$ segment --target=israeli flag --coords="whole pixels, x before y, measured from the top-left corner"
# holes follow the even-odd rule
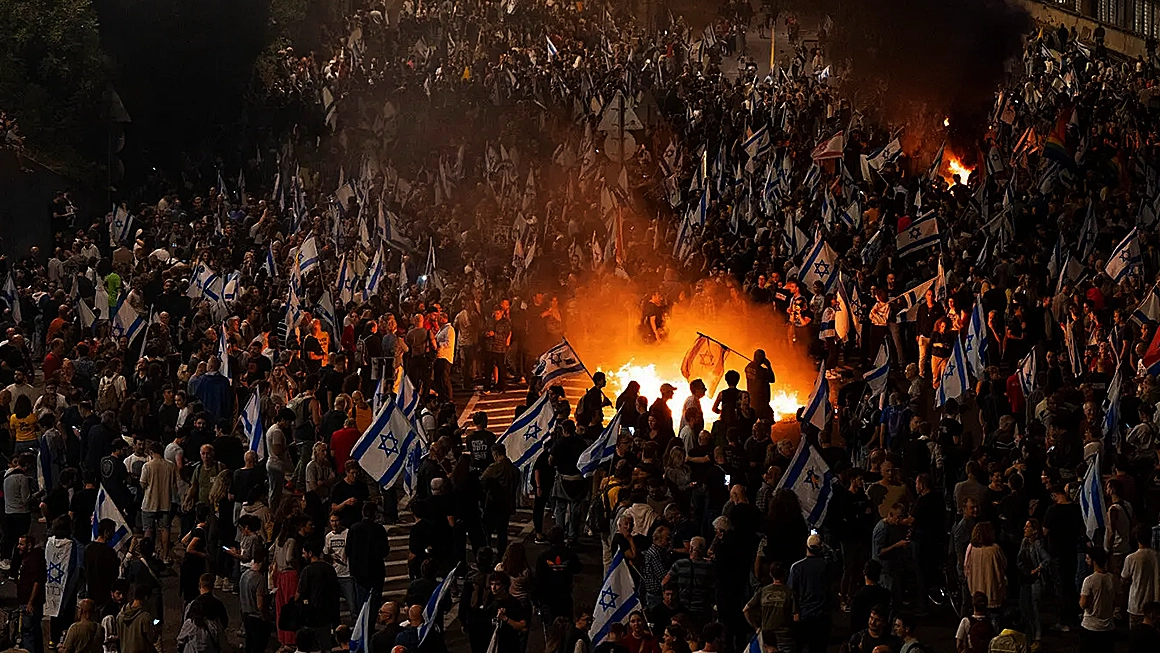
[[[21,306],[18,293],[14,283],[13,275],[10,271],[4,285],[0,290],[0,298],[4,299],[11,311],[15,323],[19,324],[23,322],[22,315]]]
[[[91,331],[97,320],[97,318],[93,311],[83,299],[78,298],[76,301],[77,309],[82,328],[87,329]]]
[[[221,375],[228,379],[232,378],[230,373],[226,324],[223,323],[220,328],[218,340],[218,350],[217,354],[221,362],[220,371]]]
[[[1102,427],[1102,432],[1105,439],[1105,447],[1109,450],[1117,450],[1120,438],[1121,416],[1121,398],[1123,381],[1122,376],[1122,365],[1119,365],[1109,386],[1107,396],[1104,402],[1104,415]]]
[[[248,441],[248,449],[255,452],[258,456],[259,460],[263,460],[267,457],[265,437],[261,416],[261,407],[260,390],[256,388],[241,414],[243,429]]]
[[[93,541],[98,537],[100,520],[111,519],[116,527],[113,535],[107,544],[121,555],[129,543],[131,531],[123,514],[101,484],[99,488],[94,510],[91,521]]]
[[[549,59],[551,59],[559,55],[558,49],[557,48],[552,41],[549,36],[545,36],[546,40],[547,52]]]
[[[320,266],[320,260],[315,239],[313,235],[304,241],[300,246],[297,253],[298,269],[300,275],[305,277],[308,272]]]
[[[864,373],[863,378],[867,384],[869,396],[880,396],[884,391],[888,381],[889,371],[889,357],[886,344],[883,342],[880,347],[877,355],[870,370]]]
[[[440,582],[429,598],[423,610],[423,622],[419,629],[419,648],[421,648],[429,633],[437,627],[441,630],[441,605],[454,582],[458,568],[457,564]]]
[[[416,444],[410,448],[404,468],[403,475],[403,488],[405,496],[410,497],[414,496],[418,478],[418,471],[423,459],[427,454],[427,450],[422,440],[423,433],[417,420],[413,422],[416,429],[420,434],[420,439]]]
[[[508,457],[522,470],[534,463],[555,425],[556,418],[554,409],[549,399],[551,393],[544,393],[516,419],[497,442],[505,445]]]
[[[1086,259],[1090,254],[1096,243],[1098,236],[1098,227],[1094,213],[1094,204],[1089,197],[1087,210],[1078,238],[1078,244],[1077,249],[1082,259]]]
[[[1038,364],[1035,356],[1035,352],[1031,350],[1023,359],[1020,363],[1017,372],[1018,379],[1025,399],[1030,398],[1031,396],[1038,387]]]
[[[742,653],[765,653],[765,648],[762,634],[759,630],[749,642]]]
[[[816,163],[812,163],[806,172],[802,183],[805,188],[808,189],[810,195],[812,195],[821,179],[821,171],[820,166]]]
[[[916,220],[906,229],[899,232],[896,238],[896,255],[902,257],[920,251],[939,242],[939,230],[935,215],[932,211]]]
[[[271,245],[267,249],[266,256],[262,268],[266,270],[268,278],[272,279],[276,277],[276,267]]]
[[[1094,538],[1097,531],[1105,527],[1105,504],[1103,494],[1103,485],[1100,470],[1101,455],[1097,454],[1090,461],[1079,494],[1081,510],[1088,538]]]
[[[351,633],[349,644],[350,653],[368,653],[370,649],[370,639],[374,632],[371,616],[372,596],[369,596],[360,610]]]
[[[1146,323],[1160,320],[1160,300],[1153,289],[1149,292],[1147,297],[1141,302],[1133,312],[1130,318],[1133,323],[1142,328]]]
[[[577,468],[584,477],[590,477],[603,465],[614,457],[617,439],[621,431],[622,408],[618,409],[614,417],[592,444],[582,452],[577,463]]]
[[[117,338],[126,337],[131,343],[146,324],[146,320],[138,313],[127,300],[127,294],[122,294],[115,309],[110,325],[112,335]]]
[[[862,215],[860,204],[856,198],[848,204],[846,208],[839,213],[838,218],[851,229],[861,229]]]
[[[540,378],[544,387],[551,385],[556,381],[568,377],[587,374],[587,370],[566,338],[561,343],[553,347],[540,356],[533,370],[533,374]]]
[[[413,420],[418,417],[418,412],[420,400],[420,395],[408,375],[404,374],[400,384],[400,391],[398,397],[398,404],[403,413],[409,420]]]
[[[828,188],[822,193],[822,199],[821,214],[823,219],[823,223],[828,229],[832,229],[837,219],[836,201]]]
[[[345,254],[343,254],[340,261],[336,283],[338,293],[339,301],[345,304],[354,300],[354,289],[357,282],[355,276],[351,270]]]
[[[110,246],[115,246],[124,242],[128,236],[132,225],[133,219],[125,210],[114,204],[113,208],[110,232]]]
[[[371,265],[367,270],[362,293],[362,298],[364,302],[369,301],[370,297],[377,293],[381,282],[385,276],[385,262],[381,246],[376,253]],[[340,269],[340,281],[346,281],[343,279],[344,271]],[[345,257],[343,262],[345,267],[346,263]]]
[[[1109,257],[1105,270],[1106,274],[1115,282],[1119,283],[1134,267],[1140,264],[1141,260],[1137,229],[1134,228],[1117,246]]]
[[[630,614],[638,609],[639,601],[631,573],[622,553],[618,552],[614,557],[607,571],[593,611],[593,622],[590,628],[589,635],[593,647],[598,647],[606,638],[612,625],[616,623],[627,623]]]
[[[376,415],[373,422],[352,449],[351,457],[384,488],[391,488],[402,474],[410,448],[418,442],[418,435],[411,424],[393,398],[390,398]]]
[[[1062,233],[1058,237],[1047,265],[1048,274],[1048,278],[1057,278],[1062,264],[1064,261],[1064,254],[1063,237]]]
[[[870,156],[867,161],[868,165],[876,171],[880,171],[885,164],[889,163],[893,163],[898,160],[902,153],[902,149],[899,138],[897,136],[882,148]]]
[[[977,378],[980,378],[985,368],[985,358],[987,350],[987,328],[985,323],[981,301],[975,301],[970,321],[968,326],[968,330],[964,353],[964,359],[968,366],[968,370]]]
[[[829,388],[825,373],[826,367],[824,361],[819,368],[818,376],[801,419],[801,423],[810,423],[820,430],[824,429],[829,419],[832,409],[828,395]]]
[[[808,524],[813,528],[820,526],[825,518],[832,491],[833,476],[828,466],[818,451],[803,437],[787,471],[779,481],[777,489],[790,489],[798,497],[803,516]]]
[[[229,275],[224,285],[221,298],[223,302],[231,302],[237,299],[240,281],[240,273],[235,271],[235,272]]]
[[[814,283],[820,281],[828,293],[838,277],[837,254],[825,241],[819,238],[805,259],[802,265],[802,280],[808,290],[812,290]]]
[[[936,397],[936,404],[940,407],[944,405],[948,399],[958,399],[969,387],[967,376],[967,368],[960,340],[955,338],[951,357],[944,368]]]

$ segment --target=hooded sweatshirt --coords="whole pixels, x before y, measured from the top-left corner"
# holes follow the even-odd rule
[[[120,653],[155,653],[156,649],[154,643],[157,638],[157,634],[152,615],[142,606],[136,606],[131,604],[123,609],[118,617],[118,632],[120,639]]]

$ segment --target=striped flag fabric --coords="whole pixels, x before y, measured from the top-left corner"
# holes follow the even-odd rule
[[[824,521],[832,494],[833,476],[828,466],[817,450],[809,444],[806,438],[802,438],[796,453],[787,470],[778,483],[777,489],[790,489],[798,498],[805,521],[813,528],[819,527]]]

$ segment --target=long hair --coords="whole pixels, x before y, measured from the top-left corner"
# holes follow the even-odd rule
[[[13,406],[13,415],[19,419],[23,419],[29,416],[32,412],[32,405],[31,401],[27,395],[21,394],[16,397]]]
[[[980,522],[974,526],[971,535],[971,546],[975,548],[991,546],[995,544],[994,529],[990,522]]]
[[[528,568],[526,549],[522,543],[518,542],[513,542],[508,545],[500,564],[503,571],[513,578],[522,575]]]

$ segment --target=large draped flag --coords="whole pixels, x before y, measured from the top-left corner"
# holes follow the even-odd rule
[[[1039,387],[1038,380],[1038,363],[1034,351],[1030,351],[1020,363],[1017,372],[1018,380],[1025,399],[1030,399],[1032,395]]]
[[[259,460],[264,460],[267,456],[265,438],[261,416],[261,408],[260,390],[257,387],[251,396],[241,414],[243,429],[248,441],[247,448],[258,455]]]
[[[833,476],[828,466],[817,450],[803,437],[800,442],[796,453],[787,470],[778,483],[777,489],[790,489],[798,498],[803,516],[811,528],[817,528],[824,520],[832,493]]]
[[[593,622],[590,628],[589,637],[594,647],[598,647],[606,638],[612,625],[616,623],[627,623],[631,613],[638,609],[639,601],[630,569],[622,554],[618,551],[613,558],[605,576],[593,613]]]
[[[121,555],[127,546],[132,533],[123,514],[119,508],[108,494],[102,484],[99,488],[91,521],[92,531],[92,539],[96,539],[99,533],[99,523],[105,519],[111,520],[115,525],[115,531],[107,544]]]
[[[432,630],[441,629],[441,614],[449,602],[447,594],[453,584],[459,567],[456,565],[440,582],[429,598],[423,610],[423,623],[419,627],[419,648],[421,649],[424,642]]]
[[[960,340],[955,337],[952,353],[944,368],[936,397],[936,403],[940,408],[950,399],[958,399],[969,387],[967,376],[967,367]]]
[[[587,370],[572,346],[565,338],[558,344],[549,349],[540,356],[533,370],[533,374],[540,378],[544,388],[563,378],[587,374]]]
[[[815,282],[820,281],[828,293],[838,277],[838,254],[823,240],[819,239],[810,250],[802,265],[802,280],[806,288],[812,291]]]
[[[864,373],[863,378],[866,383],[868,388],[867,392],[871,397],[876,396],[882,397],[884,393],[889,377],[889,355],[885,341],[881,344],[871,369]]]
[[[19,324],[23,322],[21,306],[19,296],[14,281],[13,275],[10,271],[3,286],[0,290],[0,298],[4,299],[12,313],[12,316],[15,323]]]
[[[43,614],[48,617],[67,616],[62,614],[64,606],[69,603],[69,599],[75,592],[80,579],[83,560],[83,548],[78,541],[70,537],[62,538],[49,536],[44,549],[46,572],[44,585]]]
[[[939,243],[939,231],[935,213],[931,211],[916,220],[906,229],[899,231],[896,238],[896,255],[901,258]]]
[[[1105,526],[1105,505],[1103,493],[1103,486],[1100,469],[1100,455],[1098,454],[1090,459],[1079,494],[1081,511],[1086,529],[1087,536],[1092,539],[1098,530]]]
[[[544,393],[515,420],[500,438],[497,443],[505,446],[509,458],[521,471],[533,464],[543,448],[556,422],[555,410],[550,400],[550,393]]]
[[[826,367],[824,362],[820,365],[817,379],[801,418],[801,423],[810,423],[820,430],[824,430],[831,414],[832,408],[829,398],[829,386],[826,377]]]
[[[682,376],[689,381],[699,378],[705,382],[709,396],[715,396],[716,388],[724,374],[724,358],[729,349],[721,343],[700,333],[697,339],[686,354],[682,362],[681,369]]]
[[[614,457],[617,440],[621,430],[623,405],[602,432],[590,446],[582,452],[577,462],[577,468],[584,477],[590,477],[604,464]]]
[[[351,637],[349,643],[349,649],[350,653],[368,653],[370,650],[370,644],[374,631],[370,614],[374,600],[376,597],[369,595],[360,610],[351,633]]]
[[[384,488],[390,488],[401,476],[411,447],[417,444],[418,436],[413,427],[393,398],[389,398],[377,414],[373,421],[352,449],[351,458],[357,461],[362,468]]]
[[[1123,382],[1122,373],[1123,365],[1118,365],[1112,380],[1108,387],[1107,395],[1104,402],[1104,415],[1102,427],[1105,449],[1114,451],[1118,449],[1121,427],[1121,398]]]
[[[1106,274],[1114,281],[1118,283],[1136,266],[1140,264],[1141,258],[1137,229],[1133,229],[1117,246],[1110,255],[1105,268]]]

